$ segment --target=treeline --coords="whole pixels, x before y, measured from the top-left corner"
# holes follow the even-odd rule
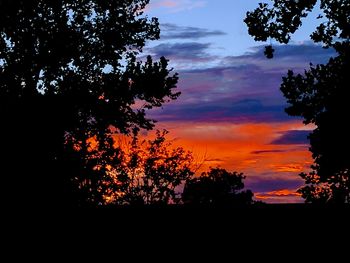
[[[69,200],[77,206],[118,206],[129,205],[133,206],[148,205],[158,205],[181,204],[214,206],[221,205],[232,206],[253,204],[253,193],[249,190],[244,190],[244,175],[236,172],[229,172],[224,169],[212,168],[207,172],[203,172],[200,176],[195,176],[195,171],[199,168],[191,152],[185,150],[181,147],[174,147],[170,141],[166,140],[167,131],[157,131],[155,139],[141,140],[135,135],[131,138],[125,138],[121,141],[115,140],[111,147],[104,151],[100,150],[99,143],[93,139],[89,141],[86,150],[73,145],[74,154],[80,155],[80,159],[85,159],[83,168],[73,180],[74,199]]]
[[[213,168],[197,179],[191,166],[192,155],[181,148],[169,148],[162,132],[153,140],[141,143],[137,139],[141,130],[152,130],[156,121],[147,117],[147,112],[179,97],[177,89],[178,75],[169,68],[167,59],[163,57],[156,61],[149,55],[143,62],[138,59],[147,41],[159,39],[159,19],[146,17],[143,12],[150,0],[97,1],[89,0],[42,0],[22,1],[0,0],[0,130],[1,146],[0,171],[4,204],[83,206],[112,204],[119,205],[186,203],[203,204],[251,204],[253,195],[249,190],[244,191],[243,174]],[[301,174],[306,186],[299,190],[307,202],[322,203],[350,203],[349,154],[350,142],[346,123],[349,111],[349,73],[350,2],[346,0],[321,2],[322,21],[311,37],[313,41],[322,43],[327,48],[334,48],[338,55],[326,64],[313,66],[303,75],[291,72],[284,78],[281,88],[290,106],[286,111],[290,115],[303,117],[306,124],[311,123],[317,127],[310,136],[311,148],[315,162],[311,174]],[[265,41],[271,38],[283,43],[288,43],[291,35],[301,26],[303,18],[314,9],[317,1],[290,1],[278,0],[271,6],[261,3],[256,10],[247,13],[246,21],[250,33],[257,41]],[[128,148],[116,147],[114,139],[115,133],[131,137],[131,143]],[[268,46],[265,53],[269,59],[273,57],[273,46]],[[179,195],[180,186],[184,187],[183,195]]]

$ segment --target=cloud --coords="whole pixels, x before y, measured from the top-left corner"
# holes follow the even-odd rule
[[[319,45],[317,45],[311,42],[306,42],[300,45],[296,44],[282,45],[277,45],[272,47],[275,49],[274,58],[272,59],[267,59],[264,54],[264,50],[265,46],[258,46],[250,48],[250,51],[240,56],[228,56],[224,58],[224,63],[230,65],[235,64],[239,64],[243,65],[248,64],[253,64],[267,70],[285,69],[283,70],[291,69],[298,70],[308,68],[310,63],[317,64],[326,62],[330,57],[335,55],[334,49],[326,49]]]
[[[182,95],[177,102],[165,106],[163,110],[154,111],[156,119],[163,120],[205,121],[210,120],[215,122],[224,121],[251,122],[273,122],[286,120],[290,118],[283,112],[286,105],[282,95],[279,90],[279,85],[281,74],[271,73],[263,74],[257,66],[251,65],[241,66],[240,65],[229,67],[216,67],[205,69],[200,69],[180,71],[180,77],[179,88],[182,92]],[[201,59],[205,61],[201,54],[197,54],[197,60]]]
[[[147,8],[149,10],[155,9],[158,8],[163,8],[168,10],[173,13],[184,11],[188,11],[196,8],[200,8],[205,6],[206,5],[206,1],[196,0],[153,0]]]
[[[215,158],[208,158],[210,159],[205,159],[205,161],[210,162],[223,162],[224,160],[223,159]]]
[[[263,46],[252,48],[250,52],[239,56],[220,57],[214,56],[212,51],[213,45],[209,43],[191,43],[176,43],[159,45],[153,49],[154,53],[171,56],[175,70],[180,72],[179,90],[183,92],[178,100],[151,112],[151,117],[160,121],[160,125],[170,130],[173,135],[178,138],[177,143],[187,149],[192,150],[199,156],[206,155],[207,162],[202,165],[205,172],[210,166],[219,165],[229,170],[243,172],[247,177],[245,181],[247,187],[257,194],[261,199],[271,202],[299,202],[303,200],[294,191],[305,182],[297,175],[302,171],[307,172],[313,160],[308,148],[308,132],[300,119],[288,116],[283,109],[288,105],[279,88],[282,78],[289,68],[299,72],[309,67],[309,62],[318,63],[326,62],[333,52],[307,43],[302,45],[280,46],[276,47],[276,57],[270,61],[263,56]],[[293,191],[293,193],[279,192],[282,190]],[[181,69],[175,66],[181,64]]]
[[[326,49],[321,46],[310,41],[307,41],[302,44],[298,44],[280,45],[274,46],[275,51],[274,56],[275,59],[284,60],[288,59],[290,61],[302,61],[306,60],[315,63],[323,63],[327,57],[334,56],[336,52],[331,48]]]
[[[216,158],[208,158],[204,159],[202,163],[201,164],[201,165],[205,165],[211,167],[219,166],[225,163],[225,160],[224,159]]]
[[[272,140],[272,144],[280,145],[298,144],[309,144],[308,135],[309,135],[311,131],[309,130],[293,130],[289,131],[283,132],[281,136],[273,141]]]
[[[208,171],[209,167],[215,167],[219,166],[231,171],[243,172],[246,177],[245,182],[246,188],[251,190],[255,193],[263,193],[285,189],[296,189],[302,186],[304,182],[298,175],[301,171],[308,172],[312,162],[312,158],[307,145],[273,145],[269,143],[279,136],[282,131],[298,129],[303,127],[302,122],[295,121],[271,123],[245,123],[226,121],[228,122],[198,122],[194,121],[190,122],[178,121],[168,122],[162,121],[157,124],[158,129],[167,128],[170,132],[170,139],[175,137],[174,146],[180,146],[193,152],[195,158],[194,162],[200,165],[200,169],[197,173],[198,176],[201,172]],[[279,196],[277,201],[272,196],[271,201],[276,202],[283,198]],[[269,154],[256,154],[256,151],[264,152]],[[290,198],[295,201],[294,196]]]
[[[300,178],[296,175],[293,179],[287,178],[283,178],[283,176],[275,177],[266,179],[262,176],[263,177],[247,177],[245,183],[246,188],[251,189],[254,191],[252,192],[261,193],[265,193],[277,191],[281,189],[288,189],[292,190],[300,188],[303,184],[303,182],[301,178]]]
[[[302,196],[294,190],[284,189],[280,190],[273,191],[266,193],[266,195],[275,196]]]
[[[177,138],[176,144],[194,152],[196,156],[201,156],[200,161],[207,159],[211,160],[218,159],[224,163],[219,164],[228,169],[244,172],[248,176],[249,180],[253,179],[257,175],[266,179],[274,179],[282,177],[284,181],[296,177],[300,170],[307,171],[311,163],[311,154],[308,150],[308,145],[295,147],[295,145],[271,145],[270,143],[280,131],[303,127],[301,122],[256,123],[224,122],[188,122],[178,121],[168,122],[162,121],[157,124],[157,128],[161,129],[165,128],[171,131],[171,136]],[[255,154],[251,152],[258,151],[274,151],[279,150],[279,152],[267,154]],[[208,167],[206,163],[203,166],[204,171]],[[299,170],[295,173],[295,167]],[[284,169],[283,173],[278,171]]]
[[[304,167],[304,165],[303,164],[295,163],[290,163],[288,164],[271,164],[270,167],[271,170],[280,173],[300,173],[303,171]]]
[[[164,56],[171,60],[180,61],[178,60],[203,61],[208,60],[210,56],[206,51],[210,48],[210,44],[208,43],[187,42],[189,43],[173,43],[175,44],[168,43],[160,44],[152,48],[147,49],[155,56],[158,57]]]
[[[255,198],[262,201],[267,201],[270,203],[302,203],[303,199],[301,198],[301,194],[297,193],[297,189],[281,189],[279,190],[262,193],[255,193]]]
[[[282,153],[287,151],[283,150],[258,150],[256,151],[252,151],[251,154],[259,155],[262,154],[267,154]]]
[[[218,30],[210,30],[202,28],[194,27],[189,27],[179,26],[175,24],[171,24],[167,23],[161,25],[161,40],[180,39],[187,39],[196,40],[209,37],[226,35],[227,34],[222,31]]]
[[[248,100],[234,101],[216,100],[214,99],[213,101],[193,104],[189,105],[180,105],[174,104],[171,106],[169,105],[165,111],[160,109],[153,112],[152,116],[161,121],[171,121],[208,122],[208,121],[213,123],[227,121],[237,123],[260,123],[286,121],[290,118],[283,112],[283,107],[280,105],[263,105],[261,101],[257,100]]]
[[[325,63],[335,52],[331,49],[325,49],[318,45],[308,43],[301,45],[279,45],[275,47],[277,54],[274,59],[267,59],[264,55],[264,46],[252,47],[249,52],[239,56],[219,56],[214,53],[220,48],[212,43],[204,43],[196,41],[175,43],[171,41],[171,43],[163,43],[153,47],[148,47],[145,51],[156,56],[168,56],[173,67],[182,73],[196,72],[206,74],[214,74],[231,73],[232,76],[245,74],[245,80],[250,84],[257,84],[257,79],[261,85],[272,79],[277,77],[278,83],[281,83],[281,77],[286,74],[289,68],[297,72],[302,72],[309,67],[310,62],[314,64]],[[169,29],[174,27],[174,31],[164,33],[165,38],[172,40],[178,38],[181,40],[204,38],[211,35],[220,34],[224,34],[223,32],[191,27],[181,27],[171,24],[166,24]],[[184,60],[192,62],[185,65],[180,65]],[[203,63],[205,61],[209,63]]]
[[[286,73],[289,68],[298,71],[302,71],[309,66],[309,62],[320,63],[327,61],[333,51],[324,49],[318,46],[309,44],[287,46],[283,45],[276,47],[278,56],[271,60],[266,59],[263,54],[263,46],[252,48],[250,52],[240,56],[230,57],[218,57],[211,54],[212,45],[208,43],[187,42],[189,43],[164,43],[150,49],[156,56],[165,56],[169,58],[174,68],[179,71],[180,77],[178,87],[183,93],[176,102],[164,106],[164,108],[153,112],[155,119],[163,121],[195,121],[204,122],[208,121],[217,122],[226,121],[251,123],[287,121],[293,119],[298,120],[302,119],[288,116],[284,111],[287,105],[286,101],[280,90],[281,79]],[[296,134],[286,134],[287,138],[276,139],[275,143],[286,143],[288,139],[293,143],[308,143],[301,131]]]
[[[329,58],[335,55],[334,49],[326,49],[318,45],[308,42],[299,45],[295,44],[273,46],[276,51],[273,59],[267,59],[264,54],[265,45],[257,46],[250,48],[250,51],[240,56],[230,56],[222,57],[220,64],[221,67],[233,67],[252,68],[264,74],[279,74],[282,76],[286,74],[288,70],[293,70],[297,72],[304,72],[304,70],[309,68],[310,64],[321,64],[327,62]]]
[[[245,185],[247,189],[251,189],[254,193],[255,199],[266,202],[271,203],[299,203],[304,202],[300,195],[297,191],[303,184],[303,180],[295,176],[295,179],[284,179],[280,176],[272,179],[267,179],[254,177],[255,180],[252,181],[247,177]]]

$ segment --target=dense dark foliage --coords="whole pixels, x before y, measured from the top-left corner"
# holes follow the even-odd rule
[[[243,191],[244,187],[244,183],[243,181],[245,177],[242,173],[232,172],[232,173],[220,168],[211,168],[210,172],[204,173],[199,177],[191,179],[186,183],[182,197],[185,204],[198,205],[212,205],[216,206],[225,205],[246,205],[253,204],[253,193],[249,190]]]
[[[141,51],[147,40],[156,40],[159,36],[159,26],[156,18],[149,19],[141,14],[149,0],[107,0],[103,1],[81,0],[55,0],[49,1],[39,0],[25,1],[1,0],[0,5],[0,113],[1,123],[0,136],[2,141],[1,176],[3,189],[7,190],[3,202],[14,201],[18,204],[34,204],[41,205],[50,204],[75,205],[83,204],[87,198],[97,204],[101,202],[100,187],[105,179],[102,171],[95,171],[94,166],[89,162],[88,139],[93,138],[98,142],[99,152],[109,158],[114,158],[112,134],[136,132],[141,128],[150,130],[155,122],[145,117],[146,110],[160,106],[167,101],[176,99],[180,93],[173,92],[177,82],[177,75],[170,76],[166,58],[162,58],[155,63],[150,56],[145,63],[137,62],[136,57]],[[83,184],[88,196],[84,197],[77,187]]]
[[[287,76],[283,78],[281,89],[290,105],[285,111],[292,116],[300,116],[304,118],[304,124],[316,124],[316,128],[310,135],[311,149],[315,163],[312,167],[313,172],[301,175],[307,185],[299,190],[307,202],[332,202],[339,203],[350,202],[350,180],[349,176],[350,164],[350,131],[347,124],[350,112],[349,107],[350,94],[349,90],[350,76],[350,0],[301,0],[297,1],[279,0],[273,0],[271,5],[262,2],[257,9],[248,13],[245,21],[249,28],[249,33],[258,41],[265,41],[271,38],[285,44],[289,42],[293,33],[302,25],[302,21],[319,3],[321,12],[318,17],[320,23],[310,37],[315,43],[322,43],[325,48],[332,48],[337,52],[337,56],[330,59],[328,63],[311,67],[302,74],[296,74],[290,70]],[[273,58],[273,46],[267,46],[265,53],[268,58]]]

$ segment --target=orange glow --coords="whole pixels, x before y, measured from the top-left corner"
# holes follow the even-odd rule
[[[271,143],[275,140],[285,131],[306,129],[300,122],[278,123],[246,124],[218,123],[179,123],[163,122],[155,128],[169,130],[170,134],[166,137],[173,142],[172,147],[181,147],[192,152],[196,163],[194,166],[199,168],[196,174],[199,175],[204,171],[208,171],[209,167],[220,167],[232,171],[243,172],[247,177],[247,181],[251,180],[256,182],[263,181],[296,181],[300,179],[300,187],[303,183],[298,174],[301,172],[308,172],[312,160],[311,153],[308,151],[309,145],[297,145],[289,144],[283,145],[278,145]],[[253,189],[256,199],[271,202],[301,202],[300,194],[287,189],[260,192]],[[116,145],[120,146],[127,145],[130,138],[123,136],[116,136],[117,141]],[[154,139],[154,130],[145,136],[146,139]],[[92,149],[96,146],[96,141],[92,138],[89,142]]]
[[[170,132],[170,136],[173,137],[177,146],[182,146],[186,149],[193,151],[199,162],[203,162],[201,171],[205,170],[210,166],[214,166],[219,165],[225,169],[241,171],[245,172],[249,176],[253,176],[260,173],[298,173],[307,169],[312,161],[311,155],[308,149],[308,145],[303,146],[297,145],[275,145],[270,143],[279,137],[281,132],[306,128],[298,122],[264,124],[242,124],[220,123],[205,123],[201,124],[181,123],[163,123],[156,128],[167,128]]]
[[[228,170],[242,172],[247,176],[247,179],[254,179],[254,181],[267,180],[300,181],[300,187],[303,183],[298,174],[303,171],[307,172],[312,162],[312,156],[308,149],[310,145],[295,145],[291,144],[281,145],[272,144],[272,142],[280,137],[282,133],[291,130],[306,130],[305,126],[301,122],[246,124],[218,123],[169,123],[163,122],[155,128],[162,129],[164,128],[170,131],[169,138],[173,138],[175,146],[181,146],[193,152],[196,161],[201,165],[197,174],[207,170],[211,167],[219,166]],[[271,194],[255,192],[256,199],[265,200],[272,202],[298,202],[302,201],[299,194],[290,192],[284,195],[280,194],[290,190],[277,190],[269,193]]]

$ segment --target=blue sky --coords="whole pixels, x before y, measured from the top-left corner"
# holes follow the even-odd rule
[[[188,26],[201,28],[214,31],[219,30],[227,34],[198,40],[201,43],[205,43],[209,40],[213,43],[212,50],[213,53],[232,55],[240,55],[248,51],[249,48],[258,45],[248,34],[246,26],[243,20],[247,11],[253,10],[261,0],[172,0],[151,0],[151,5],[147,12],[150,16],[154,16],[159,18],[161,24],[175,24],[179,26]],[[314,19],[305,19],[303,28],[294,35],[293,40],[296,43],[308,40],[310,34],[316,25]],[[316,17],[319,12],[315,11],[310,18]]]
[[[270,202],[300,202],[301,198],[295,192],[303,183],[298,174],[309,169],[312,159],[308,149],[307,135],[312,127],[305,127],[301,119],[289,117],[283,110],[287,105],[279,88],[282,78],[290,68],[299,73],[308,68],[310,63],[325,63],[334,52],[315,45],[308,39],[316,24],[315,18],[318,14],[317,10],[306,19],[302,28],[293,38],[289,45],[282,45],[272,42],[276,50],[274,59],[268,61],[263,54],[264,43],[257,43],[249,36],[243,20],[247,11],[254,9],[261,0],[151,0],[151,5],[147,8],[146,15],[159,17],[162,31],[160,40],[148,44],[143,53],[153,55],[156,59],[163,55],[170,60],[170,64],[180,76],[178,87],[182,93],[178,100],[152,112],[151,116],[159,121],[157,128],[166,128],[179,144],[193,151],[199,161],[203,161],[203,170],[215,166],[242,172],[247,176],[246,185],[254,191],[258,199]]]

